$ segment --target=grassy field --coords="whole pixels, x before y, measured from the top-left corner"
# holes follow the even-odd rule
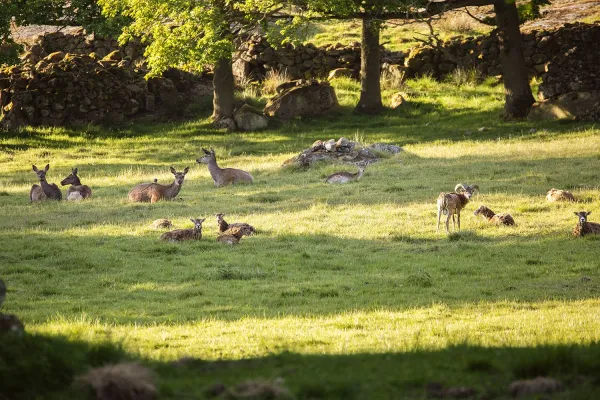
[[[133,126],[123,129],[28,129],[0,136],[0,275],[10,288],[2,311],[19,315],[31,335],[23,341],[3,341],[0,348],[9,352],[21,348],[43,356],[36,363],[21,361],[16,369],[0,357],[0,375],[12,373],[15,382],[30,382],[31,365],[37,365],[36,381],[60,398],[77,395],[68,385],[70,377],[90,366],[121,359],[141,359],[155,370],[162,399],[206,398],[205,388],[216,382],[235,384],[251,378],[281,378],[298,399],[425,398],[428,382],[475,387],[480,396],[505,399],[510,380],[545,375],[561,378],[567,389],[553,399],[585,399],[600,396],[597,378],[600,367],[599,238],[573,239],[569,233],[577,222],[573,211],[590,210],[592,221],[600,217],[600,132],[594,124],[502,122],[503,89],[489,80],[481,84],[438,84],[426,78],[406,84],[409,105],[373,119],[352,115],[359,85],[345,79],[334,82],[342,108],[322,119],[292,121],[261,133],[229,134],[213,130],[206,119],[184,123]],[[326,186],[323,179],[335,170],[354,167],[323,165],[304,171],[279,168],[282,163],[317,140],[343,136],[369,143],[382,141],[402,145],[405,151],[368,167],[362,181],[340,186]],[[83,183],[93,188],[93,199],[81,203],[61,202],[29,203],[28,192],[36,180],[30,164],[42,166],[49,162],[48,182],[59,182],[76,166]],[[461,232],[449,235],[435,230],[437,194],[454,188],[457,182],[476,183],[482,190],[464,210]],[[127,202],[127,191],[136,184],[158,178],[161,183],[171,182],[169,166],[192,168],[176,201],[137,205]],[[221,165],[247,169],[255,176],[255,184],[215,189],[205,166],[194,163],[202,147],[214,147]],[[158,241],[161,232],[149,227],[154,218],[170,218],[178,228],[191,227],[190,217],[206,218],[201,242],[175,244]],[[226,220],[250,222],[259,232],[232,248],[217,243],[216,211],[226,213]],[[493,227],[472,215],[480,203],[515,216],[516,227]],[[574,204],[546,203],[545,192],[552,187],[570,189],[580,201]],[[200,359],[176,368],[170,363],[183,356]],[[66,377],[56,378],[56,359],[63,363]]]

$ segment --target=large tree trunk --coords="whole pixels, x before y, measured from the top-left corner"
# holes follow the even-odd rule
[[[519,21],[518,14],[515,2],[509,2],[509,0],[497,0],[494,5],[499,33],[500,54],[502,66],[505,91],[505,118],[523,118],[527,116],[532,105],[535,101],[533,97],[529,83],[527,67],[526,68],[522,47],[522,39],[519,27]]]
[[[234,79],[232,69],[232,61],[231,57],[221,58],[215,65],[213,81],[214,89],[213,108],[212,121],[219,121],[228,118],[232,118],[235,104],[234,91]]]
[[[356,112],[361,113],[375,114],[383,110],[380,85],[380,72],[381,68],[380,61],[380,49],[379,45],[380,29],[380,21],[376,20],[369,16],[364,16],[362,23],[361,56],[361,70],[360,74],[361,88],[361,92],[359,101],[355,109]]]

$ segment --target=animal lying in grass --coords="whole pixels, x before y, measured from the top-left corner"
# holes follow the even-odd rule
[[[155,229],[160,229],[171,228],[172,226],[172,221],[171,221],[167,219],[156,219],[151,225],[151,227]]]
[[[456,230],[454,214],[457,214],[458,226],[458,230],[460,230],[460,212],[468,203],[475,192],[479,190],[478,185],[467,185],[460,183],[455,186],[455,191],[450,193],[441,192],[438,197],[437,204],[438,213],[437,214],[437,230],[439,231],[441,215],[443,214],[447,216],[445,224],[446,226],[446,231],[449,232],[449,221],[452,216],[453,230]]]
[[[214,185],[218,187],[225,186],[229,184],[244,183],[253,183],[253,178],[251,174],[243,170],[231,168],[220,168],[217,163],[215,151],[211,148],[210,151],[203,148],[202,149],[205,155],[195,161],[200,164],[208,164],[208,169],[214,182]]]
[[[573,236],[578,237],[582,237],[588,234],[600,234],[600,223],[588,222],[587,217],[592,213],[590,212],[582,211],[573,213],[579,217],[578,223],[573,230]]]
[[[184,181],[185,175],[189,172],[189,167],[187,167],[181,172],[177,172],[174,167],[170,167],[171,172],[175,178],[172,184],[167,186],[159,184],[155,182],[151,183],[146,183],[140,184],[131,189],[128,195],[129,200],[135,202],[149,202],[154,203],[163,199],[170,200],[177,196]]]
[[[32,165],[32,169],[36,174],[40,182],[40,185],[34,184],[30,191],[30,201],[53,200],[62,200],[62,194],[59,188],[55,183],[49,184],[46,179],[46,174],[49,169],[49,164],[47,164],[43,170],[39,170],[35,165]]]
[[[330,184],[341,183],[347,183],[355,180],[359,180],[363,175],[365,168],[364,166],[358,166],[358,171],[355,173],[351,173],[344,171],[340,171],[333,174],[328,177],[325,182]]]
[[[217,237],[217,241],[220,242],[232,245],[237,244],[244,235],[249,236],[253,234],[254,230],[249,226],[245,226],[238,229],[236,229],[229,234],[222,234]]]
[[[246,223],[234,223],[228,224],[224,219],[225,214],[221,213],[214,214],[217,219],[217,223],[219,228],[219,232],[226,235],[230,235],[236,232],[242,228],[247,228],[253,233],[255,233],[255,228],[250,225]]]
[[[496,214],[489,208],[482,204],[474,213],[475,216],[481,215],[482,217],[486,218],[488,222],[497,225],[505,225],[510,226],[515,225],[515,221],[511,215],[506,213]]]
[[[553,188],[547,192],[547,196],[546,197],[547,201],[553,202],[560,201],[568,201],[572,202],[576,201],[575,198],[571,192],[564,190],[562,190]]]
[[[195,240],[200,240],[202,237],[202,224],[206,219],[190,219],[194,224],[194,228],[186,229],[179,229],[167,232],[163,234],[160,238],[162,240],[174,242],[178,241]]]
[[[92,193],[91,189],[87,185],[82,185],[80,180],[77,174],[79,169],[73,168],[71,173],[66,178],[61,181],[62,187],[68,184],[72,185],[68,189],[66,199],[70,201],[77,201],[85,199],[91,197]]]

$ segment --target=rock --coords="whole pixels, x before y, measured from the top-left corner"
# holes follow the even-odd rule
[[[261,112],[246,104],[243,104],[242,106],[235,109],[233,117],[238,129],[244,131],[255,131],[265,129],[268,127],[268,120]]]
[[[562,95],[555,98],[537,102],[533,105],[528,115],[528,120],[533,121],[565,119],[589,120],[600,121],[600,90],[589,92],[573,92]]]
[[[398,146],[385,143],[376,143],[369,146],[367,147],[373,151],[389,153],[392,154],[397,154],[404,150],[402,148]]]
[[[330,152],[334,152],[336,149],[336,141],[333,139],[331,139],[324,143],[325,150]]]
[[[123,59],[123,55],[120,50],[116,50],[109,53],[109,54],[102,58],[103,61],[120,61]]]
[[[403,105],[405,102],[405,93],[399,92],[392,95],[390,106],[392,109],[396,109]]]
[[[57,51],[50,54],[46,57],[45,56],[44,61],[49,62],[47,63],[52,63],[61,61],[65,57],[65,53],[61,51]]]
[[[346,149],[351,147],[352,143],[350,140],[344,137],[340,137],[336,143],[336,148],[339,149]]]
[[[236,124],[233,118],[222,118],[213,122],[213,126],[217,129],[225,129],[229,132],[237,130],[236,129]]]
[[[514,397],[529,396],[537,394],[552,393],[563,390],[562,383],[555,379],[546,377],[538,377],[534,379],[513,381],[510,385],[509,390],[510,394]]]
[[[264,112],[267,116],[285,119],[289,119],[297,117],[310,117],[322,115],[338,107],[338,101],[333,87],[326,83],[319,83],[315,81],[302,85],[298,85],[285,89],[270,100],[265,107]]]
[[[309,150],[312,152],[325,149],[324,148],[324,142],[321,140],[316,140],[312,145]]]
[[[354,70],[353,70],[349,68],[338,68],[331,70],[328,75],[328,80],[330,81],[334,79],[345,77],[346,78],[354,78],[356,74],[355,74]]]

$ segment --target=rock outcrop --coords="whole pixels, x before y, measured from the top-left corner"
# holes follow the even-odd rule
[[[334,89],[326,82],[298,80],[297,81],[287,82],[276,89],[278,94],[270,100],[265,107],[264,112],[267,116],[283,119],[291,119],[297,117],[312,117],[322,115],[334,109],[339,106]]]

